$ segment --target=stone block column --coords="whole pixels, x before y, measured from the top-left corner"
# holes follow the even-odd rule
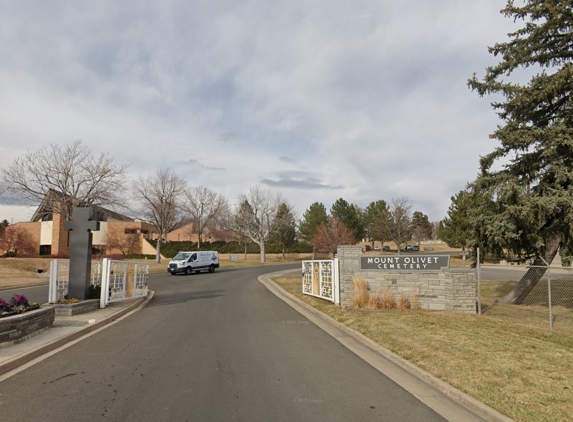
[[[362,254],[362,248],[359,246],[338,246],[337,252],[337,256],[339,260],[340,271],[339,275],[340,283],[340,305],[343,307],[352,306],[352,297],[354,293],[354,289],[353,278],[356,273],[360,272],[360,257]]]

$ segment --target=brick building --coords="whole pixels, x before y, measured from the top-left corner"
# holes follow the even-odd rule
[[[134,253],[155,254],[154,250],[145,239],[153,237],[153,226],[99,206],[91,206],[100,218],[100,231],[93,231],[93,253],[98,254],[130,254]],[[34,253],[41,255],[64,256],[69,254],[70,239],[69,232],[64,229],[65,215],[51,210],[59,208],[50,206],[47,198],[37,209],[29,222],[20,222],[9,226],[14,228],[23,230],[26,234],[27,240],[33,245]],[[7,251],[0,251],[1,254]]]
[[[94,212],[98,214],[100,222],[100,231],[93,231],[93,254],[155,254],[155,249],[145,239],[158,239],[157,231],[149,224],[101,207],[92,205]],[[29,222],[20,222],[9,226],[25,232],[27,240],[32,244],[32,253],[41,255],[64,256],[69,255],[70,237],[69,231],[64,230],[65,214],[52,211],[59,209],[56,195],[49,192],[37,209]],[[193,230],[193,221],[184,221],[166,236],[166,241],[186,241],[197,242],[198,236]],[[206,229],[202,236],[202,243],[219,240],[228,241],[236,239],[237,235],[225,229],[215,230]],[[8,251],[0,249],[0,255]]]

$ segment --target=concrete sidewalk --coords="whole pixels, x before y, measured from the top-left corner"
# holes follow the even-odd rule
[[[153,297],[154,292],[150,291],[147,298],[139,298],[111,303],[105,308],[73,316],[56,316],[52,327],[20,343],[7,346],[0,346],[0,380],[10,372],[44,355],[83,337],[117,320],[122,317],[143,307]]]

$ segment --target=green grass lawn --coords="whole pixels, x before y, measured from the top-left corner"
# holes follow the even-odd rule
[[[288,292],[336,320],[356,330],[423,369],[504,414],[518,421],[536,422],[541,421],[573,421],[573,336],[567,333],[532,327],[510,320],[504,320],[498,316],[457,314],[445,312],[413,311],[394,311],[343,309],[326,301],[301,294],[301,276],[292,276],[272,279]],[[496,295],[509,286],[489,285]]]

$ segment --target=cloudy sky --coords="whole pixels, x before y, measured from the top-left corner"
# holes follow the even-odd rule
[[[130,164],[130,176],[137,177],[167,167],[196,186],[207,186],[233,201],[255,184],[283,194],[301,215],[314,202],[321,202],[329,209],[338,197],[363,207],[376,200],[406,197],[433,222],[445,217],[451,197],[477,176],[479,158],[497,146],[488,136],[499,122],[490,105],[492,98],[481,98],[467,88],[467,81],[475,71],[479,77],[499,60],[489,54],[486,47],[505,40],[515,24],[498,13],[506,0],[401,0],[336,0],[242,1],[227,0],[69,1],[0,0],[0,167],[7,167],[16,156],[51,143],[67,144],[80,139],[96,152],[109,152],[119,162]],[[32,211],[0,197],[0,220],[19,221],[30,219]]]

